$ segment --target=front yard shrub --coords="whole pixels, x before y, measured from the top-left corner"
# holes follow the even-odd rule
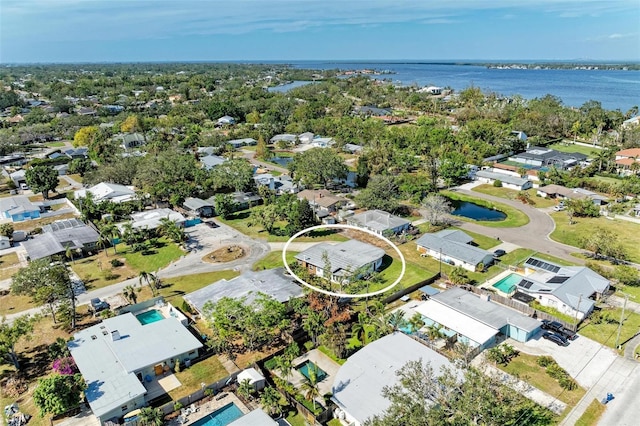
[[[124,263],[119,259],[112,259],[110,262],[113,268],[114,267],[119,267],[124,265]]]
[[[555,364],[555,360],[552,357],[548,356],[539,356],[536,361],[539,366],[543,367],[547,367],[552,364]]]
[[[555,362],[546,367],[546,373],[551,377],[557,380],[559,380],[564,377],[567,376],[567,372],[563,369],[556,363]]]
[[[564,389],[571,391],[577,388],[577,383],[571,378],[567,375],[568,376],[561,377],[558,381],[559,385]]]

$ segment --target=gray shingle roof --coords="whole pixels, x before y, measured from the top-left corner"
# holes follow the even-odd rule
[[[508,175],[503,173],[492,172],[484,170],[476,171],[476,177],[480,177],[495,180],[499,180],[505,183],[520,186],[522,186],[529,182],[529,179],[515,176]]]
[[[183,201],[183,206],[193,211],[195,211],[201,208],[208,207],[213,207],[213,204],[207,201],[197,198],[186,198],[184,202]]]
[[[284,268],[273,269],[254,272],[250,271],[244,272],[239,276],[229,280],[223,279],[191,293],[184,295],[184,299],[201,312],[206,302],[210,301],[214,304],[224,297],[228,297],[236,299],[246,297],[246,303],[250,305],[259,293],[263,293],[281,302],[286,302],[292,298],[301,297],[303,294],[302,288],[289,276],[284,274]]]
[[[443,257],[451,257],[472,265],[476,265],[485,261],[489,255],[492,259],[492,254],[485,250],[460,242],[460,234],[453,234],[449,233],[441,234],[442,230],[440,232],[433,234],[426,233],[416,241],[417,245],[435,251],[441,251]],[[452,239],[448,239],[449,234],[452,234]]]
[[[379,210],[370,210],[357,214],[348,219],[348,223],[354,223],[355,225],[371,229],[380,232],[408,225],[410,222],[407,220],[391,214],[387,212]]]
[[[79,249],[96,244],[99,239],[99,235],[96,230],[77,219],[69,219],[54,222],[48,225],[43,226],[44,233],[22,243],[30,259],[34,260],[62,253],[66,251],[67,247],[74,249]]]
[[[302,261],[320,268],[324,268],[325,264],[323,257],[326,252],[331,266],[331,274],[354,273],[358,269],[371,263],[376,261],[384,256],[385,252],[384,250],[375,246],[355,240],[348,241],[334,245],[327,243],[321,243],[311,247],[296,255],[296,259]]]

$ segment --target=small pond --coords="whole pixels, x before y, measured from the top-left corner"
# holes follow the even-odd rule
[[[466,217],[478,221],[503,221],[507,216],[506,214],[498,210],[487,208],[474,203],[465,201],[451,200],[451,204],[454,208],[452,215]]]
[[[287,167],[287,165],[294,159],[291,157],[280,157],[276,156],[270,158],[269,161],[273,163],[277,164],[283,167]]]

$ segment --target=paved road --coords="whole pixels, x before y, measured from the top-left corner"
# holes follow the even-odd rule
[[[580,252],[580,249],[553,241],[549,236],[555,228],[555,224],[552,218],[545,212],[515,200],[511,200],[455,187],[453,191],[463,194],[511,206],[525,213],[529,218],[529,223],[521,227],[513,228],[496,228],[483,226],[475,223],[456,221],[455,225],[470,231],[499,238],[504,241],[554,256],[575,263],[582,264],[586,261],[575,257],[570,254]]]
[[[242,153],[244,158],[248,159],[251,163],[265,169],[274,170],[279,172],[283,174],[289,174],[289,170],[286,168],[276,165],[276,164],[264,162],[254,158],[255,151],[243,150]]]
[[[219,224],[218,228],[210,228],[203,223],[187,229],[189,240],[187,244],[191,251],[187,254],[158,272],[159,278],[166,278],[231,269],[242,271],[250,269],[253,264],[271,251],[271,247],[264,241],[256,240],[249,237],[224,224]],[[236,243],[248,250],[249,254],[245,257],[236,261],[221,264],[205,262],[201,259],[208,253],[217,248]],[[108,299],[120,293],[127,285],[139,285],[139,279],[136,277],[78,295],[77,300],[78,305],[88,304],[92,298]],[[35,314],[40,312],[42,308],[38,307],[5,316],[9,321],[24,314]]]

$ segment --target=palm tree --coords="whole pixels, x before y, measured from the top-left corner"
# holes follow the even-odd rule
[[[468,279],[466,272],[464,268],[460,266],[456,266],[458,267],[453,268],[449,274],[449,281],[453,284],[458,285],[466,283]]]
[[[239,383],[238,390],[238,394],[247,400],[251,399],[252,395],[255,391],[255,387],[251,384],[250,379],[244,379]]]
[[[362,312],[358,313],[357,321],[352,326],[351,330],[353,335],[365,345],[367,343],[369,335],[369,331],[371,326],[371,317]]]
[[[391,326],[393,331],[396,331],[406,326],[408,321],[404,318],[405,312],[401,310],[397,310],[388,315],[385,322]]]
[[[136,304],[137,302],[137,290],[131,285],[129,285],[123,288],[123,294],[126,299],[132,304]]]
[[[416,312],[409,320],[408,324],[410,329],[411,333],[415,333],[421,328],[425,325],[425,323],[422,317],[422,315]]]
[[[441,332],[442,327],[441,325],[437,325],[433,324],[428,327],[427,331],[427,335],[430,340],[436,340],[442,337],[443,335],[442,330]]]
[[[262,394],[260,398],[260,401],[263,407],[269,414],[274,415],[274,414],[281,415],[282,409],[280,402],[281,398],[281,394],[273,387],[269,386],[264,389]]]
[[[142,425],[155,426],[162,426],[164,423],[163,413],[161,409],[157,408],[147,407],[143,407],[140,412],[140,421]]]
[[[306,381],[302,384],[301,388],[304,393],[305,399],[313,402],[313,407],[315,412],[316,406],[316,398],[320,396],[320,394],[317,382],[317,369],[313,367],[308,369],[309,376]]]
[[[105,223],[100,229],[100,235],[101,239],[107,240],[111,244],[113,244],[114,254],[117,254],[117,245],[114,241],[121,236],[118,228],[114,224],[110,223]],[[105,246],[105,252],[106,250],[106,244]]]
[[[145,284],[148,285],[151,290],[153,298],[154,297],[156,296],[156,289],[154,284],[157,279],[154,274],[146,272],[147,271],[141,271],[139,274],[139,283],[142,287],[144,281]]]
[[[274,359],[276,369],[280,371],[281,375],[287,380],[292,374],[293,368],[292,360],[287,357],[281,356],[275,356]]]

